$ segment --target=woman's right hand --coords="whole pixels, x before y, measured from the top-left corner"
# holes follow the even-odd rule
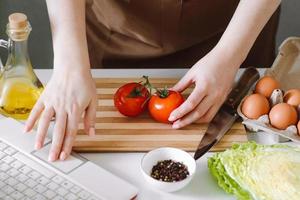
[[[42,147],[51,120],[55,116],[55,124],[53,132],[51,148],[49,154],[49,160],[54,161],[58,158],[62,160],[66,159],[70,153],[74,142],[78,127],[79,122],[82,116],[85,130],[89,135],[95,135],[95,130],[94,126],[96,113],[96,88],[90,72],[90,68],[86,35],[85,12],[85,1],[59,0],[46,0],[52,33],[54,60],[53,74],[36,104],[30,114],[25,126],[25,131],[30,131],[38,120],[38,127],[35,146],[37,150]]]
[[[52,76],[45,88],[39,99],[32,110],[25,126],[25,132],[29,131],[33,128],[35,123],[38,121],[38,125],[35,146],[36,149],[40,149],[43,145],[52,118],[55,117],[55,125],[53,130],[52,143],[49,155],[49,161],[54,161],[58,159],[65,160],[71,152],[75,137],[77,133],[78,125],[82,115],[84,114],[84,118],[83,120],[86,133],[90,135],[95,135],[95,130],[94,126],[96,113],[96,91],[95,84],[92,78],[90,71],[82,68],[72,66],[72,68],[64,67],[58,68],[60,67],[55,68]]]

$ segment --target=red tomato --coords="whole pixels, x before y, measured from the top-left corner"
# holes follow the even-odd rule
[[[117,108],[119,112],[126,116],[133,117],[137,116],[143,112],[146,106],[147,102],[146,102],[149,97],[149,92],[145,86],[139,83],[132,82],[134,83],[128,83],[120,87],[117,91],[114,96],[114,104],[116,108]]]
[[[179,92],[168,90],[163,90],[154,95],[151,97],[148,105],[148,109],[151,116],[156,120],[160,122],[167,123],[171,123],[168,119],[172,111],[176,109],[178,107],[184,102],[184,98]]]

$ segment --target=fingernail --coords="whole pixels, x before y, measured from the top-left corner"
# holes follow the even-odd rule
[[[175,116],[173,115],[172,115],[167,119],[170,121],[174,121],[175,120]]]
[[[176,129],[180,128],[180,127],[179,123],[174,123],[172,126],[172,128]]]
[[[39,150],[42,146],[40,143],[36,143],[35,146],[35,150]]]
[[[48,160],[50,162],[54,162],[56,158],[55,159],[55,154],[54,153],[50,153]]]
[[[176,124],[171,127],[174,129],[178,129],[180,127],[178,126],[180,125]]]
[[[90,127],[89,130],[89,135],[91,136],[95,136],[95,128],[94,127]]]
[[[28,129],[26,125],[23,130],[23,133],[27,133],[28,131]]]
[[[60,160],[64,161],[67,157],[67,154],[63,151],[60,155]]]

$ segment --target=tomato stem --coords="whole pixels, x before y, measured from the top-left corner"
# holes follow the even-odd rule
[[[165,98],[169,96],[169,91],[166,85],[164,88],[165,89],[159,89],[155,87],[150,83],[149,78],[149,77],[144,75],[143,78],[145,79],[145,83],[143,85],[149,90],[150,96],[151,97],[153,93],[152,94],[152,90],[156,90],[155,91],[159,96],[161,98]]]
[[[152,94],[152,89],[154,88],[152,84],[150,83],[149,78],[148,76],[143,75],[142,79],[143,77],[145,80],[146,81],[142,84],[149,90],[150,93],[150,97]]]
[[[145,80],[137,82],[142,85],[140,86],[138,86],[132,89],[132,90],[128,96],[130,98],[134,98],[139,96],[143,96],[142,93],[143,87],[144,87],[149,90],[150,94],[150,96],[152,95],[151,91],[153,87],[149,80],[149,77],[144,75],[143,76],[142,78]]]
[[[134,87],[131,91],[128,96],[129,98],[133,98],[137,97],[142,96],[142,88],[140,87]]]
[[[169,91],[166,85],[164,88],[165,89],[157,89],[157,92],[160,98],[167,98],[169,95]]]

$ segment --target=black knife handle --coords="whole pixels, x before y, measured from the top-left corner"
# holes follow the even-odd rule
[[[259,78],[260,77],[259,73],[256,68],[250,67],[252,68],[247,68],[243,73],[236,85],[232,90],[228,96],[226,103],[226,104],[236,110],[241,101],[247,94],[249,90],[253,85]]]

